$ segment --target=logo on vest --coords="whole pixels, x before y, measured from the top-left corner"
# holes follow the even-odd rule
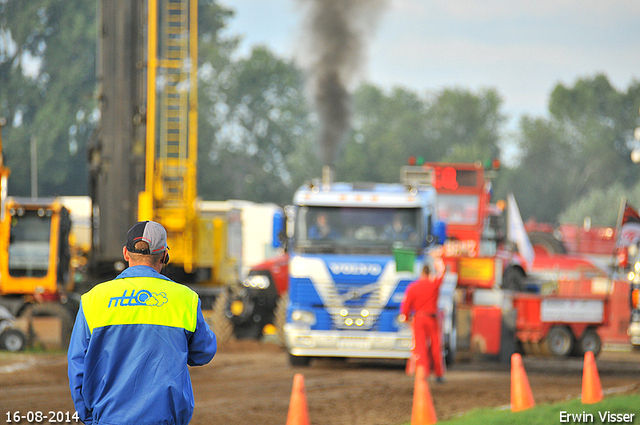
[[[136,293],[136,291],[132,290],[130,295],[127,295],[127,290],[125,290],[123,296],[117,297],[112,297],[109,301],[108,308],[112,307],[123,306],[161,306],[169,301],[168,300],[166,293],[162,292],[158,293],[153,293],[147,290],[141,290]]]

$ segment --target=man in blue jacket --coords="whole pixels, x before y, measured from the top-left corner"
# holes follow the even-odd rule
[[[81,420],[86,424],[98,425],[189,424],[195,404],[188,366],[206,365],[215,355],[217,348],[216,337],[204,320],[198,295],[190,289],[172,281],[159,273],[169,260],[166,231],[163,226],[154,221],[137,222],[129,231],[123,256],[130,266],[112,281],[99,284],[82,296],[80,308],[75,323],[68,352],[68,372],[73,402]]]

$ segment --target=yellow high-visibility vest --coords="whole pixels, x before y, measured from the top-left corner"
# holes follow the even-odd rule
[[[129,325],[142,324],[184,328],[186,331],[194,332],[196,328],[197,318],[198,295],[189,288],[180,284],[167,280],[149,277],[130,277],[117,279],[99,284],[82,296],[83,312],[91,334],[95,328],[118,325]]]

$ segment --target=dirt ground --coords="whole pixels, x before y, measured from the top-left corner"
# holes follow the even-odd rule
[[[318,425],[397,425],[410,421],[414,382],[414,378],[406,375],[403,364],[378,361],[362,361],[316,360],[308,367],[292,368],[288,363],[287,355],[277,344],[255,341],[234,341],[223,345],[210,365],[191,369],[196,402],[192,425],[232,424],[282,425],[286,422],[294,374],[303,373],[311,424]],[[73,412],[66,372],[66,358],[64,353],[0,353],[0,423],[7,423],[7,412],[50,411]],[[458,363],[447,372],[445,384],[429,383],[438,419],[447,419],[478,407],[508,407],[510,402],[510,367],[491,361],[469,358]],[[536,403],[549,403],[580,397],[583,360],[579,358],[562,359],[525,357],[524,363]],[[605,394],[640,392],[640,353],[604,351],[597,360],[598,369]],[[630,410],[637,409],[640,414],[640,406],[630,406]]]

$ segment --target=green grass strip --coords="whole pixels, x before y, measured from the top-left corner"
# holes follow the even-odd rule
[[[512,412],[508,409],[503,410],[491,409],[479,409],[473,410],[459,417],[439,422],[437,424],[448,425],[539,425],[588,423],[589,424],[640,424],[640,394],[629,394],[631,395],[609,396],[596,404],[582,404],[579,399],[553,404],[541,404],[520,412]]]

